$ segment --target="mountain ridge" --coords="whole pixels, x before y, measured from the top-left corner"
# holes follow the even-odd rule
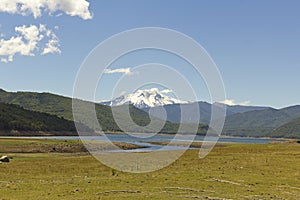
[[[199,123],[204,123],[209,124],[209,123],[211,119],[211,111],[213,106],[218,111],[222,111],[223,114],[224,110],[224,106],[226,106],[226,116],[234,115],[234,114],[246,112],[251,111],[255,111],[268,109],[270,107],[250,106],[239,106],[241,105],[234,106],[230,106],[223,104],[217,103],[211,104],[207,102],[201,101],[197,101],[199,102],[195,102],[186,104],[174,104],[162,106],[155,107],[151,108],[151,115],[160,118],[160,111],[161,109],[165,109],[167,114],[167,120],[174,123],[184,122],[185,123],[193,123],[199,121],[201,122]],[[185,110],[186,115],[183,115],[183,118],[181,118],[181,108]],[[145,111],[150,112],[150,109],[146,108]]]
[[[173,123],[195,123],[199,122],[209,124],[211,117],[211,110],[212,106],[218,110],[223,109],[225,105],[227,108],[226,115],[231,115],[244,112],[255,110],[264,110],[270,107],[256,106],[250,106],[234,105],[232,106],[221,103],[215,103],[211,104],[207,102],[201,101],[191,102],[179,100],[168,96],[163,94],[163,91],[159,91],[156,87],[151,89],[143,90],[139,90],[133,93],[123,96],[118,97],[110,101],[103,101],[99,103],[101,104],[111,106],[115,106],[126,105],[131,104],[138,108],[143,110],[153,116],[162,119],[166,119],[162,114],[162,109],[166,110],[167,117],[166,120],[167,120]],[[161,99],[167,98],[167,102],[160,102],[156,103],[156,97]],[[181,118],[181,107],[186,113]],[[152,102],[147,102],[152,100]]]
[[[268,107],[259,107],[227,106],[227,115],[223,132],[226,135],[236,136],[259,137],[266,136],[275,137],[287,135],[288,138],[290,134],[282,132],[279,134],[273,131],[295,119],[300,117],[300,106],[296,105],[292,106],[280,109],[276,109]],[[72,99],[67,97],[49,93],[21,92],[7,92],[4,90],[0,89],[0,102],[19,105],[25,109],[49,114],[64,118],[64,119],[73,121],[72,108]],[[197,103],[179,104],[170,104],[162,106],[148,108],[143,110],[139,109],[132,105],[129,104],[130,114],[134,122],[143,127],[148,125],[150,121],[149,114],[153,114],[156,109],[166,108],[168,115],[173,117],[173,119],[169,117],[162,131],[160,132],[169,133],[174,133],[177,131],[179,123],[175,123],[177,119],[180,123],[180,106],[190,106],[190,104],[200,104],[200,114],[194,112],[195,116],[193,116],[193,112],[188,112],[188,114],[183,121],[188,127],[189,123],[193,124],[192,122],[195,118],[200,117],[199,133],[203,134],[207,131],[208,126],[203,124],[208,124],[210,119],[212,104],[205,102],[195,102]],[[115,122],[113,118],[111,107],[91,102],[85,102],[94,105],[98,119],[101,124],[102,131],[109,131],[122,132],[122,131]],[[138,130],[133,130],[131,126],[127,126],[131,132],[142,131],[152,132],[149,128],[148,130],[142,128]],[[122,110],[124,106],[120,106],[121,109],[117,110],[118,117],[123,118],[124,114]],[[87,116],[82,122],[83,123],[88,126],[90,120]],[[292,133],[295,137],[300,138],[297,131],[296,134]],[[87,114],[83,107],[83,117]],[[296,123],[292,123],[287,126],[296,126]],[[191,106],[190,110],[195,111],[192,106]],[[159,120],[159,118],[155,118],[155,120]]]
[[[72,106],[72,100],[71,98],[49,93],[23,92],[7,92],[4,90],[0,90],[0,102],[19,105],[25,109],[39,112],[46,113],[67,119],[73,121]],[[112,112],[111,107],[103,105],[96,103],[78,100],[84,102],[84,104],[95,104],[96,115],[98,119],[102,131],[107,132],[123,132],[118,126],[115,121]],[[146,128],[150,121],[149,114],[131,105],[129,105],[130,115],[133,121],[140,126],[139,129],[134,129],[134,127],[129,126],[127,127],[129,132],[153,132],[153,130]],[[81,115],[82,121],[79,122],[82,123],[97,131],[99,129],[92,124],[88,122],[93,121],[89,112],[83,107],[81,110]],[[179,126],[178,124],[174,124],[167,121],[161,131],[163,133],[176,133]],[[118,117],[126,119],[125,114],[122,107],[128,107],[126,106],[120,106],[116,111]],[[199,134],[204,134],[208,129],[207,125],[199,124],[198,129]],[[185,130],[189,130],[188,128]]]

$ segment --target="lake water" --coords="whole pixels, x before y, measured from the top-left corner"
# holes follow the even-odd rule
[[[106,136],[89,136],[81,137],[82,140],[93,140],[107,142],[109,141],[114,142],[120,142],[140,145],[143,146],[147,146],[147,148],[143,148],[130,150],[126,150],[129,152],[141,152],[156,151],[161,149],[163,147],[160,145],[155,145],[148,142],[169,142],[173,140],[175,142],[188,142],[192,141],[199,142],[203,142],[205,136],[196,136],[196,137],[189,135],[176,135],[176,139],[173,135],[168,135],[158,134],[149,138],[147,134],[142,134],[134,133],[134,137],[126,134],[106,134]],[[235,143],[254,144],[265,144],[276,141],[285,141],[283,140],[267,139],[259,138],[235,137],[220,137],[218,142]],[[81,139],[77,136],[51,136],[49,137],[21,137],[24,138],[49,139],[68,140],[77,140]],[[184,147],[176,146],[169,146],[164,148],[164,150],[180,150],[185,149]],[[213,138],[210,140],[213,141]]]

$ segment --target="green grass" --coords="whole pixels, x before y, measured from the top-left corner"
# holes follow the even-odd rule
[[[51,153],[37,154],[8,154],[15,158],[9,163],[0,163],[0,199],[117,199],[218,199],[222,198],[229,199],[300,199],[300,145],[295,143],[258,145],[230,144],[215,148],[205,159],[198,159],[198,150],[189,150],[178,160],[166,168],[151,173],[137,174],[124,173],[109,168],[100,163],[90,155],[82,154]]]

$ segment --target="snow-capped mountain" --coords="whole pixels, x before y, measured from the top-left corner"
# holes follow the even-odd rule
[[[100,102],[100,104],[112,106],[117,106],[127,104],[132,104],[136,107],[142,109],[151,107],[162,106],[172,104],[181,104],[190,103],[187,101],[179,100],[166,95],[167,92],[165,90],[161,91],[160,92],[158,88],[154,88],[150,89],[142,90],[137,90],[136,92],[129,94],[121,96],[111,101],[104,101]]]

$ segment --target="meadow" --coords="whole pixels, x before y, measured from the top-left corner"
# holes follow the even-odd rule
[[[164,169],[149,173],[139,174],[124,173],[110,168],[102,164],[86,152],[78,150],[78,152],[37,152],[15,153],[13,149],[18,145],[31,147],[35,145],[57,145],[55,141],[21,140],[14,141],[6,139],[0,139],[2,150],[11,146],[11,152],[3,153],[0,147],[0,155],[7,155],[13,158],[10,163],[0,163],[0,200],[17,199],[92,199],[204,199],[300,199],[300,144],[295,142],[259,145],[249,144],[223,144],[215,147],[211,153],[203,159],[198,159],[198,150],[189,150],[179,159]]]

